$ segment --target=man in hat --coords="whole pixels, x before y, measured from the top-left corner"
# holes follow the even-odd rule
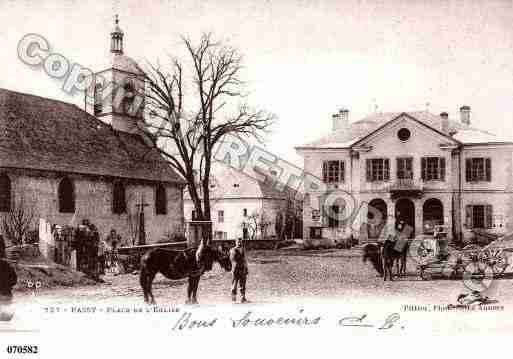
[[[246,296],[246,286],[248,271],[248,266],[247,262],[244,248],[242,244],[242,238],[238,238],[235,242],[235,247],[231,248],[229,253],[232,264],[232,288],[231,293],[232,297],[232,301],[236,301],[237,297],[237,287],[239,287],[241,296],[241,302],[243,303],[247,302]]]

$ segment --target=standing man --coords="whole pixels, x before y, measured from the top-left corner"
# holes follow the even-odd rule
[[[241,303],[247,302],[246,295],[246,284],[248,272],[248,266],[246,258],[245,251],[242,245],[242,238],[238,238],[235,242],[235,247],[232,248],[229,253],[232,264],[232,288],[231,293],[232,297],[232,301],[236,302],[237,296],[237,288],[239,285],[241,297]]]
[[[17,277],[15,269],[4,258],[5,252],[0,248],[3,251],[0,254],[0,321],[9,321],[12,317],[12,313],[8,310],[9,306],[12,302],[12,288],[16,285],[17,281]],[[3,242],[3,237],[0,236],[0,242],[4,243]]]

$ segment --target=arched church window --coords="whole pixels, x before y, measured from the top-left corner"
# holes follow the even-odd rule
[[[161,184],[159,184],[156,189],[155,206],[157,215],[163,215],[167,214],[167,204],[166,191],[165,187]]]
[[[102,112],[103,108],[102,100],[103,96],[103,89],[102,84],[96,84],[95,88],[94,99],[94,111],[95,115],[99,114]]]
[[[113,213],[117,214],[121,214],[126,212],[126,207],[127,209],[126,203],[125,186],[120,182],[115,182],[113,188]]]
[[[1,174],[0,177],[0,212],[6,212],[10,211],[11,207],[11,181],[9,177],[5,174]]]
[[[75,213],[75,199],[74,186],[72,182],[68,177],[64,177],[59,184],[58,189],[59,212],[64,213]]]

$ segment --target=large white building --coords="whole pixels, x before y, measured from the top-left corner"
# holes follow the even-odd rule
[[[513,225],[513,143],[502,140],[496,135],[472,127],[470,106],[461,106],[459,120],[450,120],[446,112],[438,116],[425,111],[396,113],[376,113],[350,124],[348,111],[344,109],[333,115],[333,128],[330,134],[314,142],[297,147],[297,151],[304,159],[304,169],[315,179],[305,184],[305,197],[303,213],[304,238],[322,237],[334,239],[349,232],[362,240],[378,238],[386,233],[384,229],[393,227],[401,221],[412,228],[411,236],[432,232],[434,224],[444,224],[450,228],[450,236],[456,239],[467,238],[472,235],[471,230],[478,228],[498,233],[512,232]],[[330,191],[339,191],[347,201],[324,201]],[[350,218],[344,221],[337,220],[336,216],[330,216],[328,212],[345,214],[340,218]],[[387,221],[377,223],[372,220],[380,216]]]
[[[210,204],[214,238],[221,240],[231,240],[241,237],[247,239],[268,239],[277,237],[276,224],[278,217],[282,216],[281,221],[284,221],[287,210],[300,212],[301,203],[296,192],[286,188],[279,188],[269,177],[265,180],[259,180],[233,168],[217,162],[212,168],[210,190]],[[189,222],[195,219],[194,205],[186,189],[184,199],[184,210],[185,220]],[[262,223],[266,223],[265,229],[254,227]]]

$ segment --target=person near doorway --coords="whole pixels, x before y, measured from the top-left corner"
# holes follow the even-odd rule
[[[247,302],[246,295],[246,285],[248,273],[248,266],[246,258],[245,250],[243,246],[243,242],[242,238],[237,238],[235,242],[235,247],[231,248],[230,253],[230,259],[232,263],[232,287],[231,289],[232,301],[236,302],[237,296],[237,289],[239,286],[241,298],[241,303]]]

